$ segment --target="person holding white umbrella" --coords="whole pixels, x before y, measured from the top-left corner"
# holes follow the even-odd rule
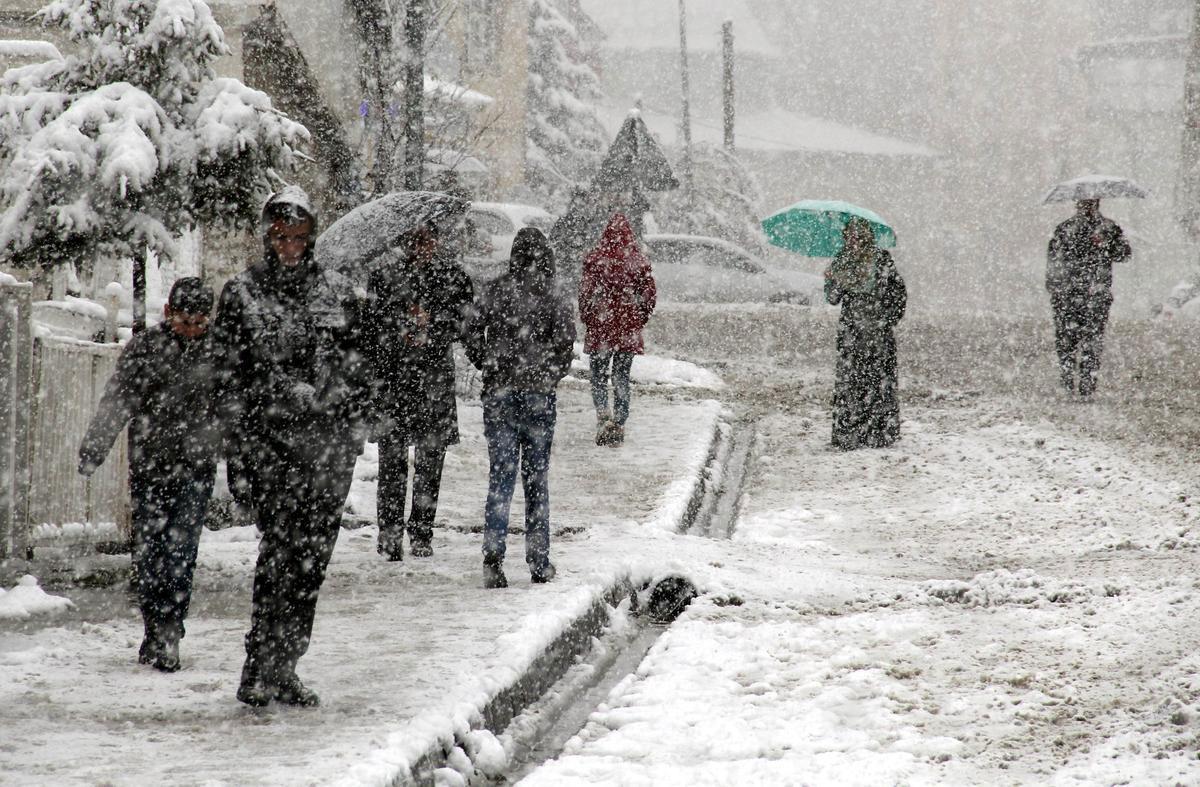
[[[1103,346],[1103,337],[1112,303],[1112,264],[1127,261],[1131,255],[1131,248],[1120,226],[1099,213],[1100,196],[1141,196],[1145,194],[1117,193],[1094,177],[1061,184],[1051,191],[1046,202],[1075,198],[1076,214],[1057,226],[1049,244],[1046,281],[1054,316],[1055,346],[1059,364],[1061,383],[1068,391],[1085,399],[1090,398],[1095,391]]]

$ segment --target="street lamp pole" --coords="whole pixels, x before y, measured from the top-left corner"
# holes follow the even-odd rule
[[[687,49],[685,0],[678,0],[681,74],[681,145],[682,149],[681,166],[685,201],[690,209],[693,189],[693,179],[691,153],[691,139],[688,53]]]

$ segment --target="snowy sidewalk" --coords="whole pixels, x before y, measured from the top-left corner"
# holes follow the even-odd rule
[[[192,616],[181,648],[184,670],[168,676],[134,664],[141,624],[118,590],[80,593],[100,610],[115,609],[115,614],[77,614],[84,622],[35,625],[0,622],[0,781],[7,783],[322,784],[336,782],[383,784],[399,776],[428,750],[458,734],[478,764],[497,761],[497,741],[486,732],[470,732],[487,700],[515,680],[543,648],[622,577],[645,579],[670,568],[675,529],[709,448],[721,409],[717,403],[676,393],[637,394],[627,442],[620,450],[593,445],[594,416],[584,387],[575,381],[561,389],[551,483],[553,529],[552,552],[559,578],[548,586],[532,586],[523,563],[523,535],[510,533],[507,591],[481,590],[481,526],[487,463],[479,403],[460,408],[463,442],[448,455],[433,558],[387,564],[375,552],[375,526],[343,531],[322,592],[311,649],[300,665],[301,677],[323,697],[319,711],[275,707],[254,712],[234,700],[248,616],[256,537],[252,527],[204,533]],[[373,518],[375,457],[371,444],[359,464],[349,502],[357,512]],[[518,488],[512,521],[519,531],[523,508]]]

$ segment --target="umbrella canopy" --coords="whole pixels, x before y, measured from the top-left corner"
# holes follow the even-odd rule
[[[657,191],[672,190],[679,186],[666,156],[651,134],[638,112],[633,110],[625,120],[600,165],[591,185],[592,192],[623,191],[636,186],[646,190]]]
[[[864,218],[871,225],[877,245],[883,249],[896,246],[895,232],[885,220],[870,210],[846,202],[834,200],[804,200],[774,213],[762,220],[761,224],[769,243],[778,247],[811,257],[833,257],[843,248],[842,233],[847,222],[853,217]]]
[[[1149,195],[1148,191],[1127,178],[1107,175],[1087,175],[1057,184],[1046,195],[1042,203],[1069,202],[1081,200],[1115,198],[1145,198]]]
[[[432,224],[446,234],[470,207],[468,201],[441,192],[405,191],[391,193],[362,205],[344,215],[321,234],[317,241],[315,252],[319,265],[339,271],[357,284],[364,285],[373,264],[398,246],[403,235],[422,224]]]

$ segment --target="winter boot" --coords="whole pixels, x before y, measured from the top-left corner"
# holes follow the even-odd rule
[[[535,584],[542,584],[549,583],[556,575],[556,569],[553,564],[547,561],[543,567],[539,569],[533,569],[531,572],[531,582]]]
[[[613,446],[619,446],[623,445],[625,434],[624,425],[613,422],[611,426],[609,441],[608,445]]]
[[[377,548],[377,552],[385,557],[389,561],[395,562],[403,560],[403,530],[380,527]]]
[[[291,668],[284,674],[277,674],[274,689],[274,699],[278,702],[292,706],[307,707],[317,707],[319,703],[319,697],[316,692],[306,687]]]
[[[500,561],[485,559],[483,566],[483,585],[485,589],[498,589],[507,588],[508,584]]]
[[[410,521],[408,529],[410,540],[410,552],[413,557],[431,557],[433,554],[432,543],[432,523],[423,527],[414,527],[412,522]]]
[[[158,625],[143,614],[144,624],[144,636],[140,646],[137,660],[139,664],[148,665],[153,665],[161,647]]]
[[[267,677],[268,671],[257,657],[248,655],[243,667],[239,686],[236,693],[236,698],[241,702],[254,707],[264,707],[272,700],[273,689],[269,684]]]
[[[159,671],[170,673],[178,671],[181,666],[179,655],[179,643],[183,633],[183,626],[179,623],[165,623],[159,626],[157,635],[158,649],[152,661],[152,666]]]
[[[596,445],[601,446],[610,446],[614,445],[615,431],[618,427],[612,420],[604,420],[598,426],[595,441]]]

